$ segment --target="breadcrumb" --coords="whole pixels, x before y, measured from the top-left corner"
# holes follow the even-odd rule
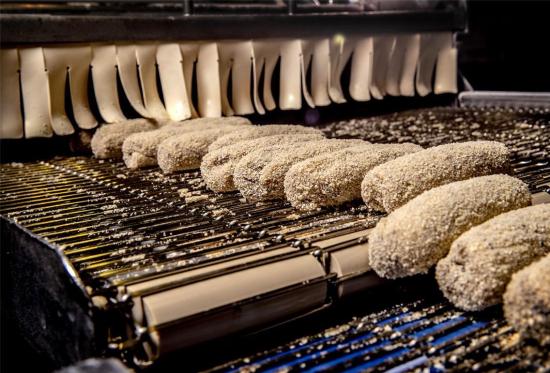
[[[313,141],[302,144],[298,147],[294,146],[282,146],[257,150],[247,155],[237,164],[234,174],[234,181],[237,188],[246,199],[252,201],[259,201],[271,199],[284,199],[284,177],[289,168],[294,164],[304,160],[321,154],[325,154],[342,149],[368,143],[361,140],[347,140],[325,139],[326,140]]]
[[[322,131],[314,128],[297,125],[265,125],[263,126],[255,126],[252,128],[223,136],[218,139],[209,146],[209,151],[213,151],[226,146],[230,146],[242,141],[251,140],[267,136],[293,134],[310,134],[323,135]]]
[[[550,204],[542,204],[512,211],[499,215],[465,232],[452,243],[449,254],[438,263],[436,269],[436,278],[440,288],[445,296],[458,307],[470,311],[477,311],[502,302],[503,294],[512,274],[542,257],[550,252]]]
[[[320,155],[298,163],[291,167],[286,174],[284,181],[285,198],[295,207],[301,210],[313,210],[325,206],[336,206],[361,197],[361,182],[368,171],[377,165],[406,154],[422,150],[419,145],[406,144],[368,144],[349,148],[328,154]]]
[[[91,144],[92,151],[96,158],[103,159],[122,159],[122,144],[127,137],[138,132],[150,131],[159,128],[158,124],[154,121],[142,118],[140,119],[133,119],[121,122],[110,124],[105,124],[98,128],[92,137]]]
[[[518,330],[523,338],[534,338],[542,345],[550,346],[550,254],[542,259],[530,265],[513,275],[504,295],[504,313],[508,323]]]
[[[375,210],[391,212],[426,190],[456,181],[464,180],[472,177],[504,173],[509,173],[511,169],[510,162],[510,153],[504,144],[492,141],[472,141],[461,143],[455,143],[432,147],[416,153],[406,155],[376,167],[367,173],[362,183],[362,198],[368,206]]]
[[[453,241],[463,233],[472,227],[478,225],[491,218],[505,212],[530,205],[531,196],[527,185],[519,179],[506,175],[495,175],[483,176],[455,182],[434,188],[421,194],[380,220],[369,236],[369,257],[371,266],[379,276],[389,278],[399,278],[426,272],[447,254]]]
[[[208,187],[215,192],[228,192],[236,189],[233,179],[234,170],[238,162],[246,155],[256,150],[269,147],[284,145],[289,145],[303,142],[319,140],[325,137],[320,134],[315,133],[313,134],[292,134],[268,136],[246,141],[242,141],[230,146],[226,146],[208,153],[203,158],[201,165],[201,173]]]
[[[159,144],[165,140],[174,136],[204,130],[229,126],[233,126],[246,125],[250,123],[246,118],[234,117],[224,117],[220,118],[201,118],[189,120],[181,122],[173,122],[153,131],[143,132],[133,134],[125,139],[122,147],[123,157],[126,167],[133,168],[142,168],[157,165],[157,152]]]

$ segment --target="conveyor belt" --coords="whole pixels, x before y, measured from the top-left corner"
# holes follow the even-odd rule
[[[185,269],[261,250],[273,249],[289,243],[297,247],[304,243],[300,240],[338,231],[342,233],[364,228],[366,222],[377,219],[365,214],[366,209],[359,204],[351,208],[303,213],[299,213],[284,203],[247,204],[238,193],[216,195],[205,188],[198,172],[188,172],[166,177],[156,170],[128,171],[123,164],[82,157],[56,159],[23,165],[9,164],[2,166],[1,213],[60,247],[84,279],[91,284],[95,281],[108,281],[115,285],[127,284],[179,269]]]
[[[61,157],[37,162],[1,164],[0,213],[41,238],[61,253],[77,280],[82,282],[90,298],[104,297],[109,308],[121,309],[130,331],[113,333],[117,325],[106,325],[111,329],[111,348],[126,350],[146,336],[173,330],[175,325],[183,325],[179,319],[171,319],[154,307],[167,300],[154,297],[160,293],[174,301],[173,291],[195,283],[284,260],[313,255],[311,266],[321,266],[326,273],[257,297],[216,308],[219,315],[249,305],[252,301],[271,299],[319,284],[327,284],[326,295],[319,295],[314,307],[331,304],[342,292],[327,256],[335,250],[360,245],[366,229],[375,225],[380,216],[368,212],[360,201],[342,207],[305,213],[297,212],[284,202],[248,203],[238,193],[216,194],[207,190],[198,172],[186,172],[165,176],[157,169],[131,171],[119,162],[103,161],[85,157]],[[549,112],[541,110],[478,109],[438,108],[397,113],[382,117],[354,120],[329,124],[322,127],[330,137],[360,137],[375,142],[413,142],[426,146],[473,139],[494,139],[505,143],[512,149],[514,173],[529,184],[532,193],[550,193],[550,127]],[[510,332],[500,318],[464,315],[444,304],[426,304],[421,302],[408,307],[421,310],[419,315],[398,317],[391,325],[399,328],[405,322],[419,322],[398,330],[402,335],[370,334],[374,330],[355,327],[341,333],[342,341],[357,340],[346,350],[337,349],[343,360],[332,359],[333,350],[304,362],[292,353],[260,363],[262,369],[286,364],[296,357],[298,368],[321,365],[338,370],[343,367],[388,368],[410,363],[425,366],[444,359],[462,343],[468,348],[471,335],[487,335],[502,342]],[[433,326],[434,337],[411,334]],[[452,359],[457,367],[470,359],[467,354]],[[322,352],[328,346],[337,340],[331,337],[323,342]],[[192,281],[184,276],[204,271],[209,273],[194,276]],[[185,318],[187,325],[196,325],[196,319]],[[201,312],[193,317],[205,317]],[[386,362],[389,355],[393,363]]]
[[[434,372],[471,370],[483,372],[488,371],[536,371],[550,368],[550,353],[519,342],[518,336],[502,318],[497,307],[482,313],[464,313],[444,302],[433,300],[398,304],[382,311],[354,318],[345,323],[336,325],[317,334],[303,336],[263,352],[227,363],[209,370],[215,372],[288,372],[301,371],[310,372],[333,371],[363,372],[382,371],[392,372],[425,371]]]

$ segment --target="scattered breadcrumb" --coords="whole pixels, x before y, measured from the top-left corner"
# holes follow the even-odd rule
[[[194,196],[191,196],[185,197],[185,202],[188,204],[197,202],[202,201],[208,199],[208,196],[206,195],[198,195]]]

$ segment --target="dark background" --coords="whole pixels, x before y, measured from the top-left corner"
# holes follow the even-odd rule
[[[459,37],[459,69],[476,90],[539,91],[550,92],[550,1],[546,0],[532,1],[491,1],[471,0],[467,2],[468,8],[469,30],[468,34]]]
[[[540,91],[550,92],[550,1],[492,1],[470,0],[468,4],[469,29],[467,34],[459,36],[459,69],[475,90]],[[48,371],[53,368],[30,351],[25,341],[20,338],[12,326],[12,322],[2,316],[1,365],[1,372],[20,371]],[[2,294],[9,284],[2,278]],[[5,274],[5,263],[2,263],[2,274]],[[6,304],[2,298],[2,305]]]

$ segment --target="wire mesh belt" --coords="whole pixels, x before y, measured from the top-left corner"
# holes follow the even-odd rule
[[[92,295],[120,286],[126,286],[188,270],[285,247],[308,250],[317,240],[343,236],[375,225],[380,216],[368,212],[363,204],[358,202],[341,207],[305,213],[298,212],[284,202],[248,203],[238,193],[216,194],[206,189],[198,171],[184,172],[167,176],[156,169],[132,171],[119,162],[102,161],[86,157],[64,157],[30,163],[1,164],[0,213],[60,248]],[[459,342],[474,332],[487,337],[487,346],[501,346],[510,331],[499,318],[483,320],[464,315],[444,304],[429,305],[415,304],[410,309],[422,308],[424,317],[416,317],[414,312],[399,316],[398,309],[387,311],[391,321],[372,328],[363,327],[355,320],[330,337],[315,337],[303,345],[302,360],[289,346],[282,348],[291,352],[283,356],[276,354],[254,360],[259,367],[274,368],[291,360],[294,368],[323,368],[338,369],[345,367],[367,368],[388,367],[385,357],[391,356],[394,362],[410,362],[411,366],[425,366],[427,358],[441,356],[446,361],[451,361],[457,348],[463,351],[455,365],[459,366],[469,355],[470,342]],[[396,113],[385,116],[331,123],[321,127],[330,137],[366,139],[373,142],[413,142],[425,146],[475,139],[491,139],[505,142],[513,152],[514,173],[529,184],[532,192],[550,191],[550,113],[542,110],[482,108],[435,108]],[[379,339],[378,326],[384,334],[388,327],[389,339]],[[380,314],[372,318],[371,326],[382,321]],[[343,356],[333,359],[335,353]]]
[[[519,342],[517,335],[503,319],[495,316],[495,310],[475,315],[461,312],[446,303],[434,303],[423,300],[410,303],[397,305],[382,311],[354,318],[345,323],[339,324],[314,335],[305,336],[256,355],[243,358],[218,366],[210,371],[245,372],[279,372],[304,371],[309,372],[332,371],[364,372],[379,371],[395,372],[416,371],[441,372],[466,371],[543,371],[546,359],[550,358],[549,353]]]
[[[9,165],[3,167],[2,213],[61,248],[85,281],[106,280],[115,285],[125,284],[160,274],[254,251],[272,249],[290,243],[297,247],[306,243],[302,240],[335,231],[346,232],[363,227],[368,219],[363,206],[344,210],[326,211],[301,214],[283,203],[253,204],[245,203],[238,193],[216,195],[205,189],[198,172],[190,172],[168,177],[156,171],[129,172],[122,164],[83,158],[65,158],[31,164],[20,167]]]

